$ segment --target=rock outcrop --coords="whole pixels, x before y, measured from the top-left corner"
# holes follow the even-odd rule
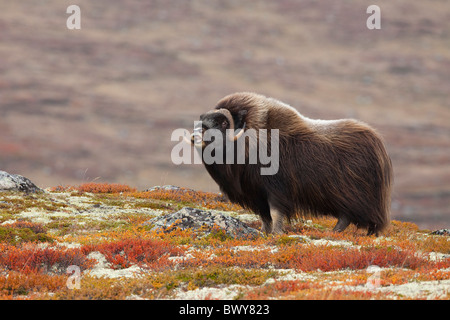
[[[261,235],[261,233],[257,230],[248,226],[239,220],[228,215],[225,215],[216,211],[207,211],[188,207],[184,207],[180,211],[157,217],[150,220],[144,223],[146,225],[153,225],[152,231],[153,230],[169,231],[176,227],[184,230],[190,228],[208,234],[217,229],[224,230],[227,235],[238,238],[253,237]]]
[[[438,229],[440,230],[436,230],[432,232],[431,231],[431,235],[437,235],[450,236],[450,229]]]
[[[19,191],[29,193],[43,192],[43,190],[38,187],[31,181],[27,178],[17,174],[11,174],[4,171],[0,171],[0,192],[5,191]]]

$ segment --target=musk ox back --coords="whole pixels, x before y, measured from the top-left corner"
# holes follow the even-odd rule
[[[210,129],[215,129],[222,134],[224,139],[219,141],[225,158],[231,144],[237,147],[240,139],[249,140],[245,144],[245,157],[255,149],[256,144],[267,144],[267,150],[272,150],[271,145],[275,142],[271,138],[275,129],[277,134],[278,169],[275,174],[267,175],[261,174],[261,168],[265,166],[259,161],[255,163],[242,163],[226,161],[204,162],[206,169],[229,200],[251,210],[261,217],[264,233],[282,233],[284,219],[308,216],[329,215],[338,219],[334,231],[343,231],[351,222],[359,228],[368,228],[368,234],[378,234],[389,224],[392,171],[391,162],[381,138],[375,130],[361,122],[349,119],[327,121],[310,119],[300,114],[293,108],[277,100],[253,93],[235,93],[220,100],[214,110],[200,116],[201,125],[195,128],[190,141],[201,152],[217,139],[204,140],[202,135]],[[244,134],[252,129],[267,132],[263,140],[259,134],[247,139]]]

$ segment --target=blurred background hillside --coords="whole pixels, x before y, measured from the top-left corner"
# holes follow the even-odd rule
[[[403,0],[390,1],[302,0],[255,1],[183,0],[66,1],[56,0],[35,1],[29,0],[14,1],[0,0],[0,170],[24,175],[42,187],[75,184],[92,181],[122,183],[142,189],[157,185],[171,184],[206,191],[219,190],[202,165],[172,165],[170,154],[175,143],[169,138],[175,128],[190,128],[201,113],[214,107],[219,98],[236,91],[254,91],[289,103],[308,117],[326,119],[353,117],[371,124],[384,136],[394,165],[395,179],[392,218],[416,223],[423,228],[450,227],[450,3],[446,0],[419,1]],[[381,9],[381,30],[369,30],[366,26],[368,4],[377,4]],[[81,30],[68,30],[66,9],[72,3],[81,7]]]

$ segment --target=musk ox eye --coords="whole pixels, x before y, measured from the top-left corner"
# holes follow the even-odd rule
[[[222,129],[226,129],[228,127],[228,123],[225,119],[222,123]]]

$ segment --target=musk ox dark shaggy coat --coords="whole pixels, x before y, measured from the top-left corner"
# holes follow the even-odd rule
[[[201,115],[202,127],[195,129],[190,142],[198,148],[200,152],[211,142],[202,140],[202,133],[209,129],[217,129],[223,131],[223,136],[237,143],[242,132],[252,129],[268,129],[267,141],[258,141],[258,137],[246,143],[246,155],[254,143],[271,143],[270,135],[271,129],[279,129],[279,171],[273,175],[261,175],[260,169],[263,165],[259,162],[255,164],[217,163],[205,164],[206,169],[229,200],[251,210],[260,216],[263,224],[262,230],[267,233],[281,233],[283,229],[283,221],[298,217],[325,215],[332,216],[338,219],[334,231],[343,231],[351,222],[359,228],[368,229],[368,234],[378,234],[388,225],[390,218],[390,204],[392,173],[392,165],[381,138],[377,132],[368,125],[356,120],[348,119],[327,121],[310,119],[302,115],[295,109],[275,99],[252,93],[235,93],[220,100],[214,110]],[[230,136],[227,129],[236,129],[235,136]]]

